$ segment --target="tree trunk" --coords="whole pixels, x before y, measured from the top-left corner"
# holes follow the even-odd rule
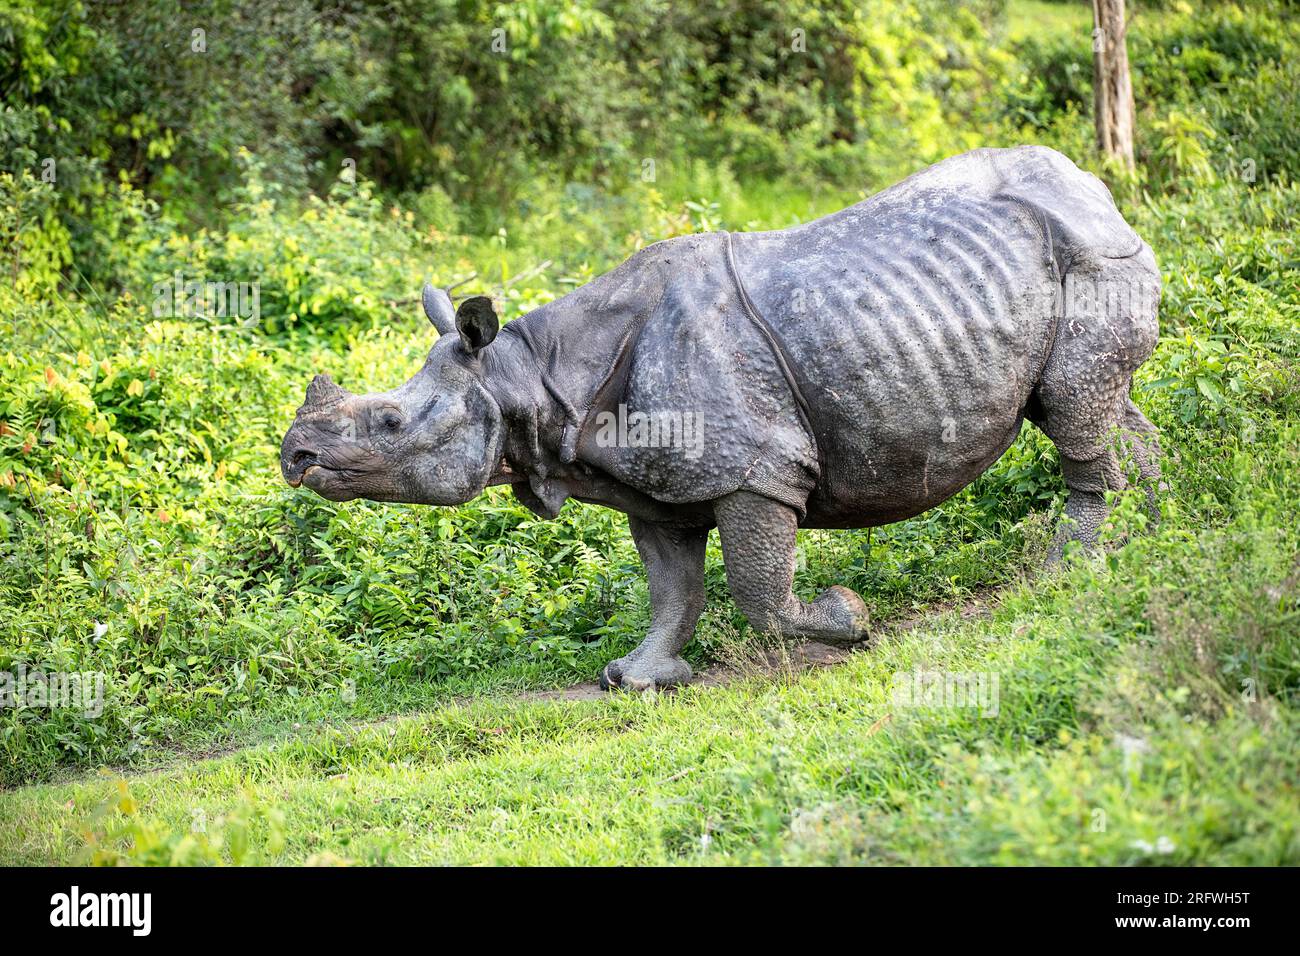
[[[1134,167],[1133,131],[1134,125],[1134,103],[1127,56],[1124,0],[1092,0],[1094,19],[1093,43],[1094,57],[1094,113],[1098,147],[1103,156],[1118,159],[1128,170]]]

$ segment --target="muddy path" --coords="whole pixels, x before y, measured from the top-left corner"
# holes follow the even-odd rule
[[[939,617],[956,612],[965,620],[987,615],[996,603],[999,591],[989,590],[974,594],[960,601],[938,603],[884,626],[866,642],[850,646],[832,646],[813,641],[761,649],[752,649],[738,660],[714,664],[696,673],[688,686],[712,687],[726,685],[736,680],[757,677],[772,678],[782,674],[793,675],[840,664],[854,654],[867,652],[884,642],[901,639],[903,635]],[[603,690],[597,682],[590,681],[550,690],[520,692],[514,697],[521,700],[581,701],[602,699],[612,692]]]
[[[321,720],[294,724],[283,731],[252,739],[235,739],[198,746],[167,742],[154,748],[154,758],[131,766],[113,765],[91,770],[78,768],[32,786],[74,784],[89,780],[147,776],[176,770],[181,767],[215,761],[243,751],[281,745],[329,731],[357,733],[417,717],[434,709],[468,706],[478,701],[509,702],[531,702],[544,701],[573,702],[605,700],[611,693],[631,693],[635,691],[605,691],[593,680],[557,688],[451,697],[432,707],[355,720]],[[831,646],[817,642],[746,648],[733,659],[713,664],[697,672],[687,687],[723,687],[740,680],[791,678],[820,669],[837,666],[855,654],[868,652],[885,642],[903,640],[909,632],[955,612],[964,620],[984,616],[996,605],[1001,589],[988,589],[957,600],[933,604],[883,625],[868,641],[853,646]],[[24,788],[4,788],[0,793],[11,793]]]

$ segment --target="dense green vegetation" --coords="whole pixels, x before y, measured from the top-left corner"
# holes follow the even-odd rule
[[[1091,145],[1088,15],[1062,3],[765,2],[332,4],[213,0],[180,17],[167,4],[0,3],[0,323],[0,672],[102,672],[103,710],[0,707],[0,861],[895,862],[1299,862],[1300,538],[1293,507],[1300,494],[1300,340],[1297,28],[1286,4],[1139,3],[1129,39],[1138,107],[1138,172],[1105,168]],[[580,682],[638,641],[649,615],[637,557],[619,515],[570,503],[557,522],[538,521],[501,488],[456,510],[325,502],[280,482],[277,443],[315,370],[354,390],[390,387],[417,368],[433,338],[413,296],[426,276],[494,295],[510,319],[608,269],[644,243],[688,231],[786,226],[841,207],[936,159],[973,145],[1051,144],[1106,178],[1130,223],[1154,246],[1165,276],[1160,343],[1134,390],[1169,452],[1163,522],[1150,528],[1136,495],[1117,495],[1107,550],[1047,577],[1035,572],[1064,495],[1052,445],[1030,428],[996,468],[938,510],[874,532],[802,532],[800,593],[836,582],[859,590],[887,638],[839,667],[803,677],[786,672],[664,696],[560,702],[517,698],[518,691]],[[1000,675],[1000,712],[897,707],[890,684],[918,668]],[[719,555],[710,547],[707,611],[692,662],[749,660],[758,642],[728,600]],[[256,284],[256,309],[230,315],[162,293],[188,281]],[[943,613],[978,596],[990,616]]]

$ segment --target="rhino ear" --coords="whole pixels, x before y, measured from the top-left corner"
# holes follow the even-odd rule
[[[431,283],[426,283],[422,292],[422,304],[427,317],[438,332],[440,336],[449,335],[456,327],[456,315],[452,305],[450,297],[446,290],[434,287]]]
[[[489,345],[495,338],[499,329],[499,321],[492,304],[491,299],[485,296],[476,296],[466,299],[459,307],[455,316],[456,327],[459,332],[462,344],[467,351],[474,354]]]

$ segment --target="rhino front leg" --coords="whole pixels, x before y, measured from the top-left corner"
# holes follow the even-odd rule
[[[681,649],[692,636],[705,603],[704,560],[709,528],[680,528],[651,522],[629,515],[629,527],[647,572],[652,614],[649,632],[643,642],[627,656],[610,662],[603,670],[600,681],[602,688],[623,687],[638,689],[673,686],[687,683],[692,675],[691,667],[680,656]]]
[[[868,610],[859,596],[847,587],[832,586],[810,603],[803,602],[791,592],[796,556],[797,514],[787,505],[741,490],[716,501],[715,514],[722,545],[729,589],[736,603],[755,630],[815,640],[831,644],[852,644],[868,637]]]

